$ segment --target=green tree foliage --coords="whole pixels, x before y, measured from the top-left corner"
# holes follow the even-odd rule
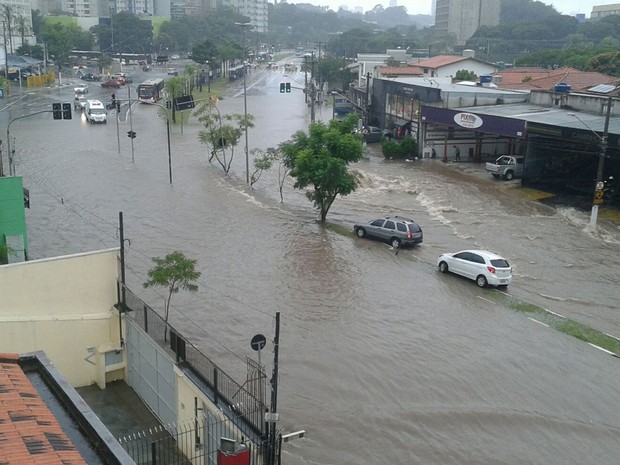
[[[208,159],[211,162],[214,157],[222,168],[225,173],[229,173],[235,150],[242,137],[247,130],[254,127],[254,115],[248,114],[247,116],[239,114],[229,114],[221,115],[216,105],[218,100],[214,98],[215,99],[202,103],[193,113],[198,116],[198,120],[204,125],[204,129],[200,131],[198,136],[199,140],[202,144],[207,145],[210,155]]]
[[[500,7],[500,23],[502,24],[518,22],[535,22],[551,16],[558,16],[559,14],[555,8],[540,1],[524,0],[501,0]]]
[[[214,69],[219,67],[219,62],[217,58],[218,54],[217,48],[214,42],[208,39],[202,41],[195,44],[192,49],[191,55],[192,59],[195,63],[204,64],[208,62],[210,67]]]
[[[382,152],[385,159],[414,159],[419,153],[417,141],[410,137],[405,137],[399,141],[391,140],[382,140]]]
[[[613,76],[620,76],[620,52],[614,51],[615,52],[603,53],[597,55],[588,61],[585,67],[586,71],[594,71]]]
[[[172,295],[182,290],[194,293],[199,289],[196,283],[201,274],[196,268],[196,260],[186,258],[183,253],[176,251],[167,255],[163,258],[157,257],[151,259],[156,265],[147,272],[148,280],[143,284],[144,288],[157,287],[165,287],[168,291],[168,295],[165,300],[165,311],[164,320],[168,323],[170,304]]]
[[[165,89],[171,101],[175,98],[183,95],[186,88],[186,78],[182,76],[174,76],[166,81],[165,85]],[[172,109],[172,119],[173,123],[176,123],[176,114],[175,107],[173,104]]]
[[[276,148],[271,147],[265,150],[259,149],[253,149],[251,152],[253,159],[253,164],[254,170],[250,176],[250,186],[252,187],[261,177],[264,171],[271,169],[274,163],[280,158],[280,154]]]
[[[112,14],[110,24],[100,24],[91,28],[91,32],[97,37],[101,50],[105,52],[115,51],[131,53],[146,53],[152,50],[153,46],[153,27],[150,21],[143,21],[138,16],[126,11],[116,14]]]
[[[476,81],[477,76],[476,75],[473,71],[463,69],[457,71],[454,78],[457,81]]]
[[[299,189],[309,189],[305,194],[319,212],[321,223],[325,222],[328,211],[338,195],[345,196],[354,191],[357,185],[357,181],[354,175],[347,170],[348,165],[359,161],[363,155],[362,143],[350,131],[351,125],[347,122],[330,121],[329,126],[322,122],[314,123],[310,125],[308,134],[300,130],[293,135],[292,139],[282,144],[280,148],[284,155],[286,165],[290,170],[290,175],[295,179],[294,188]]]
[[[70,51],[75,49],[80,50],[88,50],[92,49],[93,39],[90,33],[82,29],[77,24],[62,24],[58,22],[51,22],[45,24],[42,34],[43,41],[47,43],[48,55],[54,58],[61,63],[63,63]]]

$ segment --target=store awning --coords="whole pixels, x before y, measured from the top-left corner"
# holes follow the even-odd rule
[[[399,118],[395,118],[397,119],[394,121],[395,126],[403,127],[411,123],[411,121]]]

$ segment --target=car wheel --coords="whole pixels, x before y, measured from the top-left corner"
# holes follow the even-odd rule
[[[396,238],[392,238],[390,242],[391,246],[396,249],[400,248],[401,243],[400,239]]]
[[[449,270],[448,266],[446,262],[442,261],[439,265],[439,271],[443,273],[447,273]]]
[[[506,179],[507,181],[508,179],[508,181],[513,179],[514,175],[515,174],[511,171],[507,171],[505,175]]]
[[[356,232],[356,235],[360,238],[364,238],[366,236],[366,232],[365,229],[361,228],[357,228],[355,232]]]
[[[476,282],[478,286],[482,288],[486,287],[488,283],[486,278],[484,275],[480,275],[476,278]]]

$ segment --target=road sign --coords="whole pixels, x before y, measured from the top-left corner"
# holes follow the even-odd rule
[[[597,189],[595,193],[594,204],[602,204],[604,201],[604,191],[601,189]]]
[[[266,342],[266,340],[265,336],[261,334],[256,334],[251,340],[251,348],[256,351],[258,351],[262,350],[265,346]]]

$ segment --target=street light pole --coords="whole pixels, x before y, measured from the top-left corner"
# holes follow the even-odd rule
[[[247,71],[246,62],[244,58],[243,62],[243,86],[244,106],[245,128],[245,151],[246,173],[246,183],[249,184],[250,183],[249,176],[249,159],[248,144],[247,105],[247,98],[246,75]],[[247,26],[251,26],[251,22],[241,23],[235,22],[235,25],[241,26],[242,30],[242,44],[243,54],[245,59],[245,29]]]
[[[605,123],[604,124],[603,135],[601,136],[591,128],[574,113],[569,113],[569,115],[574,117],[600,139],[600,145],[596,179],[595,190],[594,194],[590,220],[590,225],[596,228],[597,222],[599,204],[603,203],[603,193],[604,189],[603,178],[604,164],[608,143],[607,143],[611,113],[611,109],[613,101],[611,94],[607,100]]]

